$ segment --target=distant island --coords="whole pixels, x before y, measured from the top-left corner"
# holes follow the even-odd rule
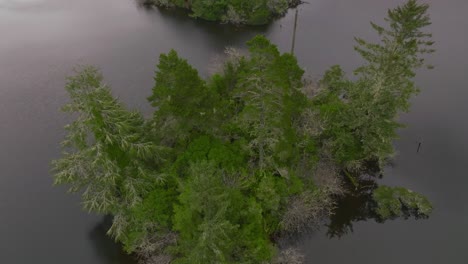
[[[138,111],[129,110],[113,95],[96,67],[85,67],[69,78],[65,87],[71,99],[63,110],[73,115],[74,121],[65,127],[68,133],[63,143],[63,155],[53,162],[55,185],[69,185],[71,191],[82,195],[83,206],[87,211],[112,216],[112,225],[108,232],[129,253],[137,255],[141,264],[239,264],[301,264],[305,259],[295,247],[284,247],[279,241],[319,227],[333,214],[338,200],[349,192],[360,190],[370,198],[361,214],[381,222],[398,217],[427,217],[433,210],[431,203],[422,195],[402,187],[378,185],[374,179],[382,175],[385,167],[394,154],[393,142],[401,125],[398,121],[399,113],[410,110],[410,99],[419,91],[413,80],[417,69],[430,66],[425,63],[425,56],[433,52],[431,35],[422,30],[430,24],[428,5],[409,0],[406,4],[389,11],[385,27],[371,23],[381,41],[373,44],[357,37],[355,49],[365,62],[354,71],[355,78],[349,79],[339,65],[331,67],[317,84],[307,80],[295,56],[290,53],[282,53],[265,36],[256,36],[247,43],[248,51],[227,49],[224,60],[210,78],[202,79],[197,70],[173,50],[161,55],[155,72],[154,85],[148,101],[154,108],[153,115],[145,117]]]
[[[190,16],[210,21],[218,21],[222,23],[225,23],[241,25],[263,25],[268,23],[273,19],[284,15],[289,8],[295,7],[303,2],[300,0],[139,0],[143,5],[150,6],[155,6],[165,8],[181,8],[189,10],[191,12]]]

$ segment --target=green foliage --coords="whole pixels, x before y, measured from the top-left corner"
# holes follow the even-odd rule
[[[164,157],[165,149],[159,147],[149,140],[143,132],[144,126],[144,121],[140,113],[127,111],[122,104],[112,97],[107,86],[102,83],[102,79],[96,68],[88,67],[77,73],[75,77],[69,78],[66,88],[72,101],[64,107],[64,111],[74,113],[76,117],[76,121],[66,127],[68,134],[65,140],[62,144],[64,148],[63,157],[53,162],[53,168],[55,175],[55,184],[69,184],[71,192],[81,192],[83,205],[88,211],[114,215],[114,221],[109,233],[117,239],[123,241],[127,239],[130,234],[128,230],[133,217],[130,213],[136,209],[153,189],[167,180],[155,170],[158,159]]]
[[[191,8],[193,12],[192,16],[202,18],[206,20],[213,21],[219,20],[220,17],[224,14],[225,10],[227,7],[227,1],[223,0],[219,1],[220,0],[195,0],[192,4]]]
[[[318,225],[323,217],[330,215],[336,196],[343,193],[339,171],[343,168],[346,175],[351,167],[362,173],[364,164],[374,160],[381,164],[393,152],[391,141],[395,136],[397,112],[408,109],[408,98],[417,91],[412,81],[414,70],[423,65],[420,54],[433,51],[423,48],[433,43],[421,40],[429,36],[418,29],[430,23],[425,14],[427,7],[410,0],[406,5],[389,12],[390,30],[373,25],[382,38],[382,44],[369,44],[359,39],[357,50],[368,62],[356,70],[359,80],[349,81],[339,66],[331,67],[322,80],[323,89],[313,99],[304,93],[303,71],[292,54],[280,54],[277,47],[261,35],[248,42],[248,54],[243,55],[232,49],[228,50],[228,57],[219,72],[205,82],[194,68],[174,51],[161,55],[155,74],[155,84],[148,100],[155,109],[151,118],[145,120],[140,113],[128,110],[113,97],[96,69],[87,67],[69,79],[66,88],[72,101],[63,109],[74,114],[75,121],[69,125],[62,158],[53,163],[56,184],[68,184],[71,192],[81,192],[84,206],[89,211],[112,215],[114,219],[109,234],[121,242],[127,252],[137,252],[144,260],[157,259],[166,262],[173,259],[174,263],[267,263],[277,256],[273,238],[286,232],[293,233]],[[284,0],[231,1],[181,0],[172,4],[192,8],[195,16],[216,20],[230,8],[245,17],[245,21],[267,19],[287,6]],[[401,188],[380,187],[373,196],[378,206],[377,212],[383,219],[409,211],[422,215],[428,215],[432,208],[425,197]],[[277,260],[302,258],[296,254],[282,253]]]
[[[110,93],[95,68],[87,68],[70,79],[67,88],[72,101],[65,109],[77,113],[77,119],[69,128],[64,157],[54,163],[57,184],[70,184],[73,191],[84,190],[83,201],[87,209],[100,213],[114,215],[114,221],[109,233],[122,243],[126,251],[163,255],[171,251],[178,263],[206,263],[214,260],[221,263],[259,263],[270,260],[276,253],[270,238],[277,230],[289,196],[296,195],[303,190],[302,179],[295,174],[294,161],[301,159],[306,160],[301,153],[311,154],[300,144],[301,139],[297,130],[300,126],[297,121],[308,104],[305,96],[300,92],[303,70],[298,67],[296,59],[288,54],[282,55],[265,37],[257,37],[249,42],[250,57],[238,56],[225,63],[224,71],[206,82],[199,77],[198,72],[174,51],[161,55],[155,78],[156,83],[149,101],[156,109],[151,119],[145,121],[139,113],[126,110]],[[179,236],[176,244],[172,234],[175,230]]]
[[[179,58],[176,52],[172,50],[167,55],[162,53],[156,74],[155,79],[156,84],[153,88],[153,93],[148,99],[152,106],[157,107],[151,124],[152,134],[164,145],[171,147],[178,146],[185,147],[188,142],[199,132],[209,131],[214,128],[210,123],[217,110],[214,104],[216,98],[212,91],[208,89],[204,82],[199,76],[197,70],[190,66],[186,60]]]
[[[122,105],[111,96],[108,88],[101,83],[101,78],[94,68],[86,68],[75,77],[70,78],[66,88],[71,98],[71,103],[64,107],[64,111],[78,113],[77,120],[66,127],[69,133],[66,139],[62,144],[65,150],[63,158],[54,162],[55,184],[71,184],[70,191],[75,192],[84,189],[83,198],[84,207],[88,210],[104,213],[114,213],[123,203],[130,208],[141,201],[141,199],[156,182],[165,180],[153,174],[149,164],[157,155],[158,148],[151,142],[146,139],[142,131],[144,121],[139,113],[127,111]]]
[[[298,67],[295,58],[289,55],[281,55],[275,46],[263,37],[258,37],[248,43],[251,48],[249,58],[239,57],[226,63],[223,74],[214,76],[208,84],[199,85],[198,76],[188,64],[174,53],[162,56],[156,75],[156,85],[150,98],[157,110],[152,121],[166,140],[172,136],[158,120],[163,120],[180,118],[185,123],[204,124],[205,131],[195,126],[189,129],[190,139],[173,145],[180,147],[180,151],[171,168],[171,175],[180,179],[181,188],[180,205],[175,206],[175,228],[181,236],[181,241],[177,246],[177,253],[183,256],[177,261],[203,262],[211,258],[223,262],[239,263],[240,259],[247,261],[252,259],[267,260],[273,255],[271,243],[268,238],[277,228],[287,196],[300,191],[302,185],[300,179],[289,174],[287,169],[281,169],[287,180],[278,174],[277,158],[286,167],[292,160],[290,152],[299,155],[294,147],[297,140],[291,120],[300,115],[300,110],[306,103],[306,99],[299,91],[303,71]],[[175,117],[172,110],[165,111],[167,103],[161,99],[165,97],[178,98],[174,93],[181,94],[181,100],[186,98],[185,92],[189,89],[199,89],[196,93],[190,95],[190,101],[204,102],[199,104],[184,103],[187,107],[187,116]],[[219,115],[214,111],[206,111],[206,119],[201,120],[191,114],[198,112],[197,107],[207,107],[224,110]],[[201,171],[193,172],[194,168],[207,162],[217,170],[207,175],[201,175]],[[199,194],[203,189],[207,196],[215,196],[213,213],[204,211],[212,199]],[[263,161],[261,148],[266,148],[263,142],[269,141],[269,136],[274,138],[268,148],[267,161]],[[257,83],[253,88],[250,79],[254,74],[260,77],[266,83]],[[214,249],[214,245],[207,242],[219,240],[227,242]],[[258,111],[269,115],[257,123]],[[181,82],[176,81],[182,73],[190,77]],[[248,207],[253,209],[239,215],[238,211],[243,211]],[[279,149],[283,152],[276,158],[274,152]],[[198,198],[203,206],[194,204]],[[208,186],[214,185],[218,187],[208,190]],[[226,234],[233,239],[231,244],[225,234]],[[265,96],[253,95],[253,91]],[[223,182],[218,178],[223,174]],[[258,219],[248,221],[244,218]],[[205,166],[203,171],[210,171]],[[271,115],[268,110],[275,111]],[[284,115],[281,110],[288,111]],[[243,237],[239,238],[234,233]]]
[[[405,214],[411,214],[417,216],[428,216],[432,212],[433,208],[427,198],[422,195],[401,187],[397,187],[379,186],[373,193],[373,198],[377,205],[376,212],[381,219],[387,219],[392,217],[401,216]]]
[[[239,171],[246,167],[246,156],[238,142],[226,144],[217,139],[206,136],[201,136],[193,141],[187,148],[185,152],[180,155],[173,165],[173,170],[176,171],[179,176],[185,175],[185,171],[189,168],[190,163],[205,161],[210,161],[218,167],[228,171]]]
[[[282,15],[286,13],[289,7],[298,5],[298,1],[278,0],[146,0],[145,5],[152,5],[164,7],[171,7],[176,6],[189,9],[192,11],[191,17],[199,18],[210,21],[220,21],[226,23],[238,24],[261,25],[266,24],[274,18]]]
[[[258,263],[263,260],[267,260],[272,256],[271,247],[267,234],[262,227],[262,211],[255,201],[250,199],[242,194],[238,182],[232,182],[226,172],[216,168],[215,164],[204,161],[197,163],[191,163],[189,179],[182,184],[182,191],[179,199],[181,204],[175,206],[175,230],[179,231],[181,239],[177,249],[178,254],[183,255],[174,263]]]
[[[237,85],[233,91],[233,95],[240,100],[237,117],[233,119],[232,126],[236,128],[241,137],[248,139],[252,158],[261,169],[278,169],[298,158],[299,137],[296,131],[298,125],[293,121],[298,120],[307,103],[306,96],[300,92],[303,70],[298,67],[296,59],[288,54],[281,55],[275,46],[270,43],[266,38],[259,36],[248,42],[249,49],[251,57],[247,62],[243,73],[239,74]]]
[[[339,66],[332,67],[325,75],[322,81],[322,85],[327,87],[317,98],[316,102],[326,127],[324,134],[328,139],[337,160],[347,167],[354,169],[361,169],[365,163],[376,162],[381,168],[387,159],[393,155],[393,149],[392,142],[397,136],[396,130],[402,126],[397,121],[398,112],[409,110],[409,99],[418,91],[413,81],[415,70],[425,65],[424,55],[435,51],[429,47],[434,43],[429,40],[431,34],[426,33],[421,29],[431,24],[427,14],[428,4],[419,4],[414,0],[410,0],[404,5],[388,12],[387,21],[389,25],[388,29],[372,23],[372,28],[376,30],[381,39],[380,43],[369,43],[356,37],[357,45],[355,49],[367,63],[356,69],[355,73],[359,78],[355,81],[347,80]]]

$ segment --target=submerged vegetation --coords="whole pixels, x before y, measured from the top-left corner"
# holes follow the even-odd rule
[[[72,192],[82,192],[83,206],[88,211],[113,216],[113,223],[108,233],[123,245],[128,253],[137,253],[143,263],[299,263],[304,259],[294,248],[278,249],[275,243],[282,237],[295,234],[317,227],[333,212],[337,199],[347,191],[343,183],[351,181],[358,189],[362,175],[381,175],[384,166],[393,153],[392,141],[397,137],[396,129],[402,126],[396,120],[399,112],[409,110],[409,99],[418,91],[412,80],[415,70],[425,65],[423,55],[432,52],[430,36],[420,30],[430,24],[426,12],[428,7],[412,0],[388,13],[389,28],[372,25],[381,37],[381,44],[372,44],[358,38],[356,49],[366,62],[355,71],[357,80],[348,80],[339,66],[331,67],[317,87],[303,79],[304,72],[293,55],[281,52],[264,37],[258,36],[248,42],[248,55],[230,49],[220,70],[207,80],[203,80],[195,69],[173,51],[161,55],[155,77],[155,84],[148,100],[155,109],[151,118],[145,118],[138,112],[129,110],[113,96],[96,68],[86,67],[69,79],[66,88],[72,100],[63,109],[75,115],[75,121],[66,127],[68,134],[65,140],[63,157],[53,163],[56,184],[68,184]],[[374,209],[383,219],[398,216],[401,212],[428,215],[432,208],[426,198],[405,189],[381,186],[373,189]]]
[[[284,15],[290,7],[294,7],[301,4],[301,0],[217,0],[141,0],[142,3],[147,6],[154,6],[166,8],[182,8],[190,11],[192,17],[212,21],[219,21],[223,23],[237,24],[260,25],[266,24],[275,18]]]

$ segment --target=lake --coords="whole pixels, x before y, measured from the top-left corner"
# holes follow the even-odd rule
[[[153,75],[159,54],[175,49],[206,76],[217,55],[221,54],[226,46],[245,47],[244,43],[256,34],[265,34],[285,52],[290,50],[295,11],[267,26],[252,28],[238,28],[190,19],[180,12],[144,9],[133,0],[0,0],[0,263],[11,264],[134,264],[105,233],[106,224],[102,217],[88,214],[80,209],[79,196],[67,195],[64,188],[52,187],[49,161],[60,156],[59,143],[65,135],[63,127],[70,119],[58,109],[68,100],[64,88],[65,79],[76,65],[91,64],[100,68],[114,93],[129,106],[149,113],[151,109],[146,102],[153,84]],[[437,67],[431,71],[421,71],[416,80],[421,92],[413,101],[411,112],[400,117],[407,127],[400,132],[401,139],[396,141],[397,157],[381,182],[390,185],[401,185],[428,196],[436,208],[428,220],[395,220],[380,224],[372,220],[354,222],[353,231],[339,238],[328,238],[326,228],[301,238],[299,243],[307,257],[307,263],[435,263],[468,264],[468,177],[465,166],[468,162],[468,93],[467,85],[468,63],[468,0],[425,0],[431,7],[432,26],[437,52],[429,61]],[[375,40],[369,21],[382,22],[387,9],[404,2],[400,0],[309,0],[309,4],[300,5],[296,46],[295,51],[301,65],[312,78],[318,78],[330,65],[341,64],[348,73],[361,62],[353,48],[353,35]],[[418,142],[423,142],[421,149],[417,154]]]

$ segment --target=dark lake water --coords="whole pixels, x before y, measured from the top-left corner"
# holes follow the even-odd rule
[[[265,34],[285,52],[290,49],[294,12],[266,27],[238,29],[189,19],[181,14],[142,9],[132,0],[0,0],[0,264],[127,264],[132,263],[105,234],[103,218],[81,211],[78,197],[65,194],[65,188],[52,188],[49,161],[60,156],[59,143],[64,135],[63,127],[69,119],[57,110],[67,99],[64,89],[64,79],[76,64],[92,64],[100,67],[115,94],[131,107],[149,111],[146,101],[153,83],[153,73],[159,54],[174,48],[205,75],[209,73],[210,61],[227,46],[243,47],[244,42],[256,34]],[[402,185],[427,195],[436,207],[433,215],[427,220],[397,220],[379,224],[372,220],[354,222],[353,231],[340,238],[328,238],[326,228],[302,238],[300,244],[307,256],[307,263],[357,263],[361,264],[426,263],[468,264],[468,176],[466,168],[468,161],[468,92],[467,88],[468,64],[468,0],[425,0],[431,5],[432,27],[438,51],[430,60],[437,68],[431,72],[423,71],[418,75],[417,82],[423,92],[413,100],[412,112],[402,115],[402,121],[409,126],[400,132],[401,139],[395,143],[398,153],[393,167],[388,169],[383,182],[389,185]],[[352,49],[354,35],[370,39],[376,38],[367,23],[371,20],[380,22],[387,9],[404,2],[400,0],[310,0],[310,4],[301,5],[296,46],[296,53],[301,64],[312,77],[317,77],[332,64],[341,64],[349,71],[361,61]],[[416,153],[418,141],[423,141],[421,151]]]

